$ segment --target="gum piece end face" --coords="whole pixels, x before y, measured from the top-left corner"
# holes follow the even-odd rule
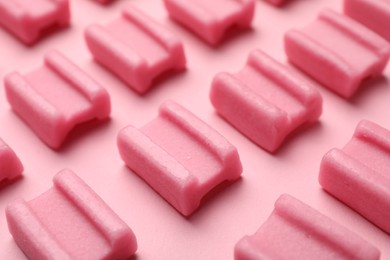
[[[45,56],[44,65],[24,75],[15,72],[6,76],[4,80],[7,98],[13,109],[46,144],[55,149],[59,148],[64,141],[67,135],[76,125],[95,119],[106,119],[110,113],[110,99],[108,94],[104,88],[61,54],[56,51],[51,51]]]
[[[349,259],[372,260],[379,260],[380,256],[380,251],[375,247],[352,232],[298,200],[288,195],[283,195],[275,202],[275,209],[263,225],[253,235],[244,237],[239,241],[235,247],[235,260],[262,259],[300,259],[304,260],[321,259]]]
[[[254,15],[255,5],[255,1],[251,0],[215,0],[211,1],[205,0],[194,0],[190,1],[184,0],[164,0],[165,5],[170,16],[175,20],[195,33],[211,45],[216,45],[221,41],[227,30],[228,30],[234,26],[241,28],[249,28]]]
[[[85,32],[85,37],[87,45],[92,54],[97,61],[127,84],[133,89],[139,93],[144,93],[150,89],[155,78],[164,73],[171,70],[178,71],[185,69],[186,62],[183,45],[173,34],[164,27],[153,20],[134,7],[128,7],[122,12],[121,16],[104,26],[96,25],[92,25],[87,28]]]
[[[288,57],[291,62],[300,69],[323,85],[344,98],[349,98],[357,91],[361,84],[365,79],[381,75],[388,61],[390,54],[390,46],[387,41],[361,24],[346,16],[342,15],[330,10],[324,10],[319,15],[317,20],[300,30],[291,30],[286,33],[285,38],[285,50]]]
[[[273,152],[277,150],[289,134],[298,127],[304,124],[316,121],[321,114],[322,110],[322,97],[316,89],[296,74],[261,51],[256,50],[251,52],[248,58],[246,66],[240,71],[234,74],[228,73],[221,73],[217,74],[212,83],[210,95],[210,99],[217,112],[232,125],[259,146],[268,151]]]
[[[54,184],[52,188],[31,201],[17,200],[6,207],[6,214],[9,230],[17,244],[29,259],[127,259],[134,254],[137,249],[136,239],[132,231],[125,222],[119,218],[95,192],[70,170],[63,170],[56,175],[53,180]]]
[[[22,175],[23,170],[23,166],[21,162],[13,150],[0,138],[0,182],[7,179],[8,180],[12,180]]]
[[[322,159],[319,176],[319,181],[323,189],[356,211],[384,231],[390,234],[390,178],[389,174],[390,170],[390,131],[368,120],[363,120],[358,125],[350,141],[341,149],[336,148],[329,151]]]
[[[378,0],[374,1],[370,0],[344,0],[344,13],[377,33],[389,41],[390,41],[390,32],[389,28],[390,20],[390,0]]]
[[[32,1],[20,0],[0,0],[0,25],[11,32],[26,44],[32,44],[38,40],[46,29],[54,27],[64,27],[69,25],[70,19],[70,15],[69,0],[36,0]]]
[[[225,181],[233,181],[241,177],[242,167],[237,150],[223,137],[187,110],[172,101],[169,101],[161,105],[158,117],[139,129],[129,126],[120,131],[118,138],[118,146],[120,154],[126,165],[143,179],[178,211],[185,216],[192,214],[198,207],[202,199],[212,188]]]

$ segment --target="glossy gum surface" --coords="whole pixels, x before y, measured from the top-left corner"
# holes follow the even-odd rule
[[[188,216],[198,207],[202,198],[212,189],[224,181],[233,181],[239,178],[242,171],[242,166],[236,149],[222,136],[184,108],[174,102],[168,101],[161,106],[158,117],[150,122],[139,130],[131,126],[125,128],[118,134],[118,147],[122,158],[129,168],[133,170],[183,215]]]
[[[87,44],[95,59],[115,74],[136,91],[140,93],[144,93],[151,87],[153,79],[164,72],[171,70],[184,70],[186,61],[182,44],[172,33],[140,11],[133,7],[128,7],[122,13],[121,17],[111,22],[104,27],[97,25],[91,25],[86,29],[85,36]]]
[[[343,97],[350,98],[362,84],[365,79],[372,77],[378,77],[382,72],[388,61],[390,54],[390,45],[386,40],[354,20],[331,10],[322,10],[318,16],[317,20],[311,23],[301,30],[291,30],[286,33],[285,38],[285,47],[286,53],[292,63],[331,90]]]
[[[67,26],[70,22],[70,15],[69,0],[36,0],[32,1],[18,0],[0,0],[0,24],[27,44],[31,44],[38,40],[42,35],[45,30],[51,27],[62,27]]]
[[[322,160],[319,179],[320,183],[324,189],[385,231],[390,234],[390,161],[390,131],[370,121],[364,120],[357,127],[355,132],[352,138],[343,149],[333,149],[326,154]]]
[[[234,26],[238,27],[242,29],[249,28],[253,17],[255,6],[254,0],[215,0],[211,1],[207,0],[194,0],[190,1],[182,0],[164,0],[165,5],[171,17],[198,35],[210,44],[215,45],[220,42],[227,31]]]
[[[215,75],[220,71],[236,72],[243,67],[251,50],[260,48],[270,56],[293,69],[288,63],[283,48],[283,34],[291,28],[300,28],[314,20],[322,9],[329,8],[342,12],[342,0],[292,0],[278,8],[262,0],[255,0],[256,9],[251,29],[223,40],[217,48],[213,48],[170,19],[162,0],[117,0],[108,5],[101,5],[92,0],[73,0],[72,5],[72,26],[40,41],[30,49],[6,31],[0,29],[0,78],[12,71],[28,72],[36,68],[42,61],[44,54],[51,49],[57,49],[105,87],[110,94],[112,110],[110,120],[89,131],[82,127],[71,133],[70,139],[59,151],[50,149],[14,114],[6,100],[4,87],[0,87],[0,136],[15,151],[25,167],[22,178],[0,189],[0,259],[27,260],[9,233],[4,212],[6,205],[18,198],[34,198],[52,186],[53,174],[64,168],[71,168],[128,224],[137,236],[138,248],[135,260],[165,260],[234,259],[234,245],[245,235],[254,233],[269,216],[274,208],[274,203],[281,194],[288,193],[335,220],[379,248],[383,259],[390,259],[390,236],[323,190],[318,182],[318,173],[321,159],[332,147],[340,147],[349,140],[358,122],[363,118],[369,119],[390,130],[389,104],[390,90],[388,81],[390,67],[386,66],[383,76],[369,82],[348,101],[341,98],[315,82],[311,82],[323,96],[323,112],[319,121],[312,126],[295,133],[293,137],[285,142],[275,154],[271,154],[249,140],[219,116],[209,100],[210,86]],[[178,102],[219,132],[237,148],[243,167],[242,177],[236,182],[212,196],[189,218],[185,218],[135,174],[131,173],[120,158],[116,144],[118,131],[128,125],[143,126],[157,115],[159,106],[168,99]],[[159,81],[157,85],[141,97],[94,61],[85,45],[83,34],[86,27],[93,23],[103,23],[113,20],[130,3],[160,23],[181,39],[185,47],[187,62],[187,71]]]
[[[246,236],[239,241],[235,248],[235,260],[284,259],[300,259],[304,260],[317,259],[343,259],[378,260],[380,257],[380,251],[372,245],[355,234],[309,206],[289,195],[284,194],[276,201],[274,211],[262,226],[258,229],[254,235]]]
[[[53,148],[58,148],[61,146],[69,132],[78,124],[89,121],[95,118],[100,119],[105,119],[109,116],[110,110],[110,99],[105,89],[70,61],[57,51],[52,51],[45,55],[45,62],[43,66],[25,75],[21,75],[17,72],[9,73],[4,79],[4,83],[8,100],[14,110],[31,128],[47,145]]]
[[[380,35],[389,41],[390,41],[390,0],[374,0],[376,1],[368,0],[344,0],[344,13],[359,22],[366,26]]]
[[[13,150],[0,138],[0,182],[6,179],[10,180],[14,179],[18,177],[22,174],[23,170],[23,166],[21,162]]]
[[[314,87],[283,65],[276,61],[260,50],[256,50],[251,52],[244,68],[237,73],[233,74],[227,73],[221,73],[217,74],[212,83],[210,97],[212,103],[221,116],[261,147],[268,151],[274,152],[282,143],[287,135],[295,129],[305,123],[316,121],[320,115],[322,110],[322,99],[320,94]]]
[[[98,195],[77,176],[69,170],[61,170],[53,180],[55,186],[29,202],[18,200],[10,204],[6,210],[8,226],[16,242],[29,259],[127,259],[134,254],[137,248],[136,239],[131,229],[108,206]]]

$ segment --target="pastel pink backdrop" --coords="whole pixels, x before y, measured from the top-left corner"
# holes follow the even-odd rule
[[[382,259],[390,259],[390,236],[322,190],[317,180],[321,158],[331,148],[344,146],[351,137],[358,122],[362,119],[369,119],[390,130],[389,104],[390,100],[389,65],[384,72],[384,76],[366,83],[349,102],[313,82],[324,98],[323,112],[319,122],[289,138],[278,152],[271,154],[258,147],[237,131],[216,114],[209,100],[210,83],[215,74],[221,71],[235,72],[242,68],[250,51],[259,48],[283,63],[288,63],[283,48],[283,34],[290,28],[299,28],[313,21],[319,11],[328,6],[341,12],[341,0],[292,0],[285,6],[277,8],[261,0],[256,0],[256,10],[252,29],[228,37],[217,47],[211,47],[192,33],[170,20],[161,0],[119,0],[107,6],[88,0],[72,0],[71,5],[72,19],[71,26],[47,37],[32,47],[26,47],[4,30],[0,30],[0,78],[12,71],[27,72],[41,65],[45,53],[53,48],[59,50],[102,84],[110,94],[112,106],[111,120],[101,124],[82,126],[74,131],[62,149],[55,151],[46,146],[12,111],[5,97],[4,86],[0,91],[0,136],[12,147],[24,164],[24,177],[9,185],[0,187],[0,259],[25,259],[24,255],[17,246],[8,231],[4,211],[7,204],[17,198],[31,199],[52,187],[52,177],[63,168],[70,168],[92,187],[133,230],[137,238],[139,247],[135,259],[233,259],[233,247],[245,234],[253,234],[272,212],[274,203],[281,194],[288,193],[337,221],[377,246],[382,251]],[[140,127],[156,116],[159,105],[168,98],[180,103],[213,127],[238,148],[244,170],[240,180],[208,197],[205,203],[188,219],[183,217],[144,182],[127,168],[120,158],[116,145],[116,137],[119,130],[129,124]],[[95,62],[87,49],[83,36],[84,29],[91,23],[104,23],[118,17],[120,10],[128,4],[133,4],[171,30],[183,41],[187,60],[187,70],[159,80],[153,89],[143,96],[139,95]]]

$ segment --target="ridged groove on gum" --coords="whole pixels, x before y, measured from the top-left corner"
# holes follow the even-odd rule
[[[113,0],[93,0],[102,4],[107,4],[115,1]]]
[[[215,45],[221,41],[226,31],[235,26],[243,28],[249,27],[254,15],[255,5],[255,1],[251,0],[216,0],[212,1],[202,0],[195,0],[191,1],[181,0],[164,0],[167,11],[172,18],[185,26],[209,43]]]
[[[246,136],[264,149],[273,152],[279,148],[286,136],[303,124],[316,121],[322,112],[322,97],[316,89],[298,75],[273,59],[263,52],[259,50],[255,50],[250,53],[245,67],[239,72],[234,74],[226,73],[220,73],[216,75],[212,83],[210,98],[213,105],[219,114]]]
[[[31,44],[37,41],[42,34],[46,29],[55,25],[59,27],[63,27],[68,25],[70,21],[70,15],[69,0],[37,0],[33,1],[9,0],[0,0],[0,24],[15,35],[26,44]]]
[[[241,163],[236,149],[222,136],[188,111],[171,100],[161,105],[158,117],[150,122],[139,130],[132,126],[128,126],[121,130],[118,136],[118,146],[120,154],[126,165],[136,173],[183,215],[187,216],[197,209],[202,198],[213,188],[224,181],[234,181],[240,177],[242,169]]]
[[[85,38],[89,49],[97,61],[135,90],[140,93],[146,92],[152,85],[153,80],[158,76],[167,71],[172,70],[182,70],[186,67],[186,62],[183,45],[178,38],[164,27],[150,18],[134,7],[129,7],[124,9],[120,17],[114,20],[106,26],[96,25],[90,25],[85,32]],[[137,37],[137,41],[133,41],[134,37]]]
[[[110,112],[110,99],[106,90],[92,78],[86,74],[79,68],[57,51],[51,51],[45,55],[44,65],[37,69],[24,75],[14,72],[6,76],[4,80],[7,98],[13,109],[47,145],[53,148],[59,148],[64,141],[68,133],[78,124],[94,119],[104,119],[108,117]]]
[[[263,225],[252,236],[244,236],[237,244],[235,248],[235,260],[252,259],[316,259],[347,259],[376,260],[380,258],[380,251],[375,247],[351,231],[305,204],[289,195],[284,194],[275,202],[275,209]]]
[[[389,26],[390,20],[390,1],[386,0],[378,0],[374,1],[366,0],[344,0],[344,13],[377,33],[389,41],[390,41],[390,30]]]
[[[335,148],[329,151],[322,159],[319,176],[319,181],[321,185],[325,190],[350,207],[377,226],[386,232],[390,233],[390,170],[390,131],[368,120],[363,120],[358,125],[352,138],[343,149],[339,149]]]
[[[299,68],[325,86],[341,96],[347,98],[351,97],[357,90],[363,81],[368,78],[379,76],[382,72],[388,61],[390,54],[390,45],[386,40],[362,25],[350,18],[330,10],[323,10],[319,15],[316,21],[301,30],[292,29],[285,34],[285,49],[290,61]]]
[[[278,6],[283,4],[287,2],[287,0],[264,0],[274,5]]]
[[[29,259],[126,259],[135,253],[137,244],[134,234],[127,224],[120,219],[98,195],[77,176],[69,170],[62,170],[53,178],[54,186],[46,192],[31,201],[17,200],[6,207],[6,215],[9,229],[16,242]],[[80,231],[84,236],[77,236]]]
[[[24,168],[20,160],[12,149],[0,138],[0,182],[6,179],[10,180],[14,179],[18,177],[22,174]]]

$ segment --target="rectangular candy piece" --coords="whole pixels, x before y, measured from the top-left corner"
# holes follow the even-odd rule
[[[286,136],[298,127],[305,123],[316,121],[320,115],[322,110],[322,98],[319,92],[307,82],[298,75],[259,50],[251,51],[246,66],[240,71],[234,74],[226,73],[220,73],[216,75],[212,83],[210,98],[213,105],[220,115],[241,132],[258,145],[268,151],[273,152],[279,148]]]
[[[14,179],[22,175],[23,170],[23,166],[21,162],[13,150],[0,138],[0,182],[7,179],[10,180]]]
[[[255,0],[190,0],[164,0],[166,8],[172,18],[192,31],[202,38],[210,44],[215,45],[219,43],[222,39],[227,30],[234,26],[242,28],[248,28],[250,25],[254,15],[255,5]]]
[[[349,230],[305,204],[289,195],[286,194],[279,197],[275,204],[275,209],[264,224],[258,229],[256,233],[250,236],[244,236],[237,244],[235,248],[235,260],[286,259],[315,260],[328,259],[344,259],[379,260],[381,251]]]
[[[21,200],[16,201],[7,206],[6,214],[9,230],[17,244],[29,259],[127,259],[134,254],[137,248],[137,243],[134,234],[127,224],[88,186],[77,176],[69,170],[62,170],[53,178],[54,186],[43,194],[28,202]]]
[[[386,232],[390,234],[390,131],[370,121],[362,120],[358,125],[352,138],[343,149],[331,149],[322,159],[319,177],[319,181],[322,187],[328,192]]]
[[[85,32],[85,36],[88,47],[95,59],[109,70],[115,74],[136,91],[140,93],[144,93],[151,87],[153,79],[165,72],[171,70],[181,70],[185,68],[186,61],[182,44],[173,34],[161,25],[154,21],[138,10],[133,7],[125,9],[122,13],[121,17],[113,21],[104,27],[99,25],[92,25],[87,28]]]
[[[68,134],[76,125],[90,120],[95,118],[100,119],[104,119],[108,117],[110,112],[110,99],[106,90],[79,68],[58,52],[52,51],[45,56],[45,62],[43,66],[22,76],[18,72],[14,72],[6,76],[4,81],[8,100],[14,110],[30,127],[47,145],[53,148],[59,148]]]
[[[381,74],[388,61],[390,54],[390,44],[384,39],[364,26],[350,18],[329,10],[325,10],[320,13],[317,20],[302,30],[291,30],[286,33],[285,38],[285,49],[288,57],[291,62],[310,76],[331,90],[343,97],[348,98],[352,96],[357,90],[364,79],[377,76]]]
[[[390,0],[344,0],[344,13],[359,22],[366,26],[380,35],[389,41],[390,41]]]
[[[26,44],[31,44],[37,41],[44,31],[55,26],[62,27],[69,25],[70,19],[70,14],[69,1],[67,0],[0,0],[0,25],[11,32]]]
[[[203,196],[216,186],[224,181],[234,181],[240,177],[242,170],[241,163],[236,148],[229,143],[226,139],[209,126],[185,109],[172,101],[169,101],[160,106],[159,116],[140,129],[129,126],[120,131],[118,138],[118,146],[120,154],[127,166],[140,176],[156,191],[183,215],[188,216],[198,207]]]

